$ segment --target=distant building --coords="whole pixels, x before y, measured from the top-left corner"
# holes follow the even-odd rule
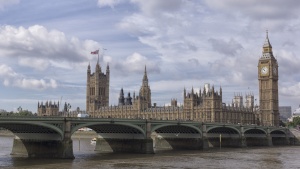
[[[294,117],[300,117],[300,104],[299,107],[295,110],[290,118],[287,119],[289,120],[287,121],[292,122]]]
[[[292,110],[291,106],[279,106],[280,121],[281,120],[284,122],[288,121],[288,118],[290,118],[292,114],[292,112],[291,114]]]
[[[90,111],[91,113],[100,108],[100,107],[109,106],[109,90],[110,74],[109,65],[107,65],[105,74],[102,70],[99,63],[99,57],[94,72],[95,73],[91,73],[91,68],[88,64],[87,75],[86,98],[86,110],[89,114]]]
[[[7,111],[3,109],[0,109],[0,113],[6,113]]]
[[[54,101],[52,104],[52,101],[46,101],[45,103],[41,102],[42,103],[38,102],[38,114],[36,115],[41,116],[61,116],[60,112],[59,111],[59,102],[55,103]]]

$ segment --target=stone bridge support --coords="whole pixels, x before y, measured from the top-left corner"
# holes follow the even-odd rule
[[[165,149],[182,150],[202,150],[203,148],[203,143],[201,138],[174,138],[176,137],[168,138],[163,137],[161,138],[155,138],[155,148],[160,149]]]
[[[38,158],[53,158],[72,159],[74,158],[73,151],[73,146],[70,133],[70,122],[65,120],[64,125],[64,134],[62,137],[60,134],[56,133],[31,133],[33,134],[27,133],[15,133],[16,135],[14,139],[11,155],[26,155],[31,158],[31,157]],[[38,127],[40,126],[35,126]]]
[[[240,147],[243,147],[241,148],[246,147],[247,147],[247,143],[244,131],[244,127],[242,126],[241,125],[240,132],[241,133],[240,140]]]
[[[99,133],[99,137],[97,138],[96,143],[95,151],[111,151],[116,152],[137,153],[150,154],[154,153],[153,145],[153,141],[151,137],[151,123],[147,122],[146,125],[146,130],[145,135],[139,134],[134,134],[128,133],[124,134],[120,133],[109,134],[105,133]]]
[[[205,150],[209,149],[209,143],[207,135],[207,130],[206,125],[202,123],[202,149]]]
[[[273,146],[271,132],[269,128],[267,130],[267,136],[266,140],[267,142],[267,146]]]
[[[111,138],[97,138],[96,144],[95,151],[108,152],[118,152],[133,153],[137,153],[150,154],[154,153],[153,148],[153,140],[151,139],[131,139]]]

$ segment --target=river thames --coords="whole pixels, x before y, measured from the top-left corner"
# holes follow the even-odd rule
[[[11,149],[12,149],[13,137],[4,136],[0,136],[0,168],[17,168],[40,169],[81,169],[85,168],[92,169],[96,169],[100,168],[107,169],[154,169],[187,169],[210,168],[231,168],[245,169],[264,168],[281,169],[300,168],[300,146],[271,147],[247,148],[224,148],[220,149],[218,148],[206,151],[174,151],[170,150],[166,151],[156,151],[156,154],[132,154],[98,153],[94,151],[94,145],[90,143],[90,138],[73,139],[73,146],[75,159],[71,160],[67,159],[29,159],[25,157],[14,157],[10,155]]]

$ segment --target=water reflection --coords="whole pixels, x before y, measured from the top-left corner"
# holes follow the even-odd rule
[[[200,168],[276,168],[299,168],[300,164],[298,159],[299,157],[298,152],[300,151],[300,147],[283,147],[261,148],[255,148],[231,149],[227,148],[217,149],[212,149],[208,151],[156,151],[156,154],[147,154],[105,153],[99,153],[94,151],[95,145],[91,144],[91,138],[77,138],[73,139],[73,149],[75,157],[75,160],[63,159],[31,159],[19,157],[13,157],[9,155],[11,151],[12,145],[13,137],[0,137],[0,168],[31,168],[35,169],[42,168],[51,169],[55,168],[59,169],[78,168],[106,168],[104,169],[121,168],[136,169],[141,168],[145,169],[150,168],[180,169],[187,168],[193,169]]]

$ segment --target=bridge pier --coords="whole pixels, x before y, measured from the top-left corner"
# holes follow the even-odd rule
[[[72,159],[74,158],[72,140],[62,140],[64,141],[56,140],[39,140],[21,139],[17,137],[14,140],[11,155],[22,155],[27,156],[31,158],[55,158]]]
[[[207,137],[207,132],[206,125],[202,123],[202,149],[204,150],[208,150],[209,148],[209,141]]]
[[[242,148],[247,147],[247,142],[245,137],[244,128],[242,125],[240,129],[241,135],[240,139],[241,143],[240,141],[240,147]]]
[[[97,138],[96,144],[95,151],[110,151],[117,152],[136,153],[150,154],[154,153],[153,145],[153,141],[150,137],[150,139],[128,139],[108,138]]]
[[[273,146],[272,139],[272,137],[270,133],[270,129],[268,127],[267,132],[267,146],[271,146],[269,147]]]
[[[247,143],[246,138],[243,134],[240,139],[241,139],[240,144],[241,149],[242,148],[247,147]]]
[[[182,150],[201,150],[203,147],[203,140],[200,138],[158,138],[160,139],[155,139],[155,147],[159,149],[165,149]]]

